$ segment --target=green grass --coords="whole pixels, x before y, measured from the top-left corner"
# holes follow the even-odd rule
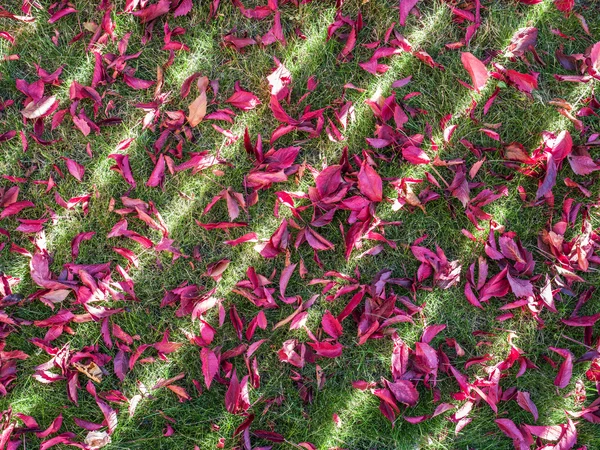
[[[194,219],[210,222],[229,219],[222,201],[204,218],[201,210],[224,185],[243,193],[243,176],[253,166],[240,141],[223,147],[224,138],[205,121],[194,130],[196,141],[185,145],[184,151],[217,150],[232,164],[221,178],[208,170],[200,174],[169,174],[163,190],[143,185],[154,167],[146,153],[159,133],[141,129],[144,112],[133,105],[151,99],[153,90],[134,92],[120,82],[114,85],[115,114],[124,122],[87,137],[66,123],[46,135],[62,141],[46,148],[32,142],[24,154],[18,137],[0,145],[0,174],[20,176],[33,169],[31,179],[46,180],[51,174],[58,182],[57,192],[65,199],[92,192],[88,216],[78,207],[68,211],[56,206],[43,185],[21,184],[21,199],[30,199],[37,205],[18,216],[39,219],[51,206],[60,219],[45,230],[55,274],[70,260],[70,241],[81,231],[97,231],[95,238],[82,243],[77,263],[119,262],[123,267],[127,262],[110,250],[116,245],[131,248],[140,258],[140,268],[130,270],[140,302],[126,304],[127,311],[112,318],[128,333],[140,335],[144,344],[159,341],[165,329],[171,329],[171,340],[187,343],[166,361],[137,366],[121,385],[114,375],[105,377],[98,390],[120,389],[128,398],[138,393],[136,380],[150,387],[159,379],[186,372],[181,382],[194,399],[180,404],[174,394],[164,388],[141,402],[133,418],[128,417],[126,405],[120,406],[119,421],[110,449],[164,448],[171,449],[214,448],[220,437],[226,437],[226,449],[237,444],[231,435],[244,418],[227,413],[223,399],[226,387],[217,383],[198,397],[191,380],[202,379],[199,349],[189,344],[181,330],[198,331],[189,317],[177,318],[172,308],[159,308],[163,293],[186,281],[212,289],[214,280],[202,276],[207,264],[225,258],[232,260],[216,292],[248,322],[259,310],[231,289],[250,265],[266,276],[283,267],[283,257],[266,261],[247,244],[228,249],[220,243],[230,237],[222,230],[206,231],[195,225]],[[469,166],[477,160],[457,141],[464,137],[479,145],[498,147],[464,114],[473,96],[484,103],[496,84],[492,79],[480,96],[464,88],[456,80],[470,81],[457,52],[443,47],[462,38],[465,31],[453,23],[449,8],[440,1],[420,1],[421,19],[411,16],[402,32],[416,48],[424,49],[447,68],[443,72],[429,67],[406,53],[389,59],[390,71],[374,77],[357,66],[373,53],[359,44],[378,40],[397,17],[397,0],[345,1],[343,14],[356,17],[359,6],[366,21],[351,61],[342,65],[335,60],[344,44],[326,38],[326,29],[335,17],[334,2],[315,1],[297,8],[287,5],[280,8],[288,46],[248,47],[242,54],[221,45],[222,36],[236,26],[238,35],[263,35],[272,22],[247,20],[228,2],[223,0],[217,19],[207,22],[208,2],[198,2],[188,17],[168,17],[169,25],[186,27],[186,34],[177,38],[191,47],[189,52],[177,52],[174,64],[166,70],[164,92],[173,91],[165,110],[186,110],[194,95],[179,99],[180,84],[195,71],[220,81],[219,103],[232,94],[235,80],[264,102],[253,111],[239,112],[231,129],[239,137],[247,125],[253,138],[259,133],[267,140],[277,123],[268,107],[267,76],[274,66],[273,57],[279,58],[293,74],[293,104],[305,91],[307,79],[314,74],[321,84],[307,99],[314,109],[328,106],[342,96],[345,82],[367,89],[365,93],[348,90],[345,97],[355,103],[356,119],[345,134],[346,141],[333,144],[325,134],[302,144],[300,159],[317,168],[336,162],[346,144],[353,154],[366,147],[365,137],[372,137],[375,121],[364,101],[379,89],[389,96],[392,81],[412,75],[412,82],[397,93],[422,92],[407,103],[428,112],[408,121],[407,132],[420,134],[428,121],[440,143],[439,120],[450,112],[459,126],[451,143],[440,149],[440,158],[465,157]],[[291,314],[295,305],[284,305],[279,309],[266,311],[270,327],[256,332],[255,339],[268,338],[258,352],[262,387],[249,393],[256,416],[252,429],[272,429],[293,443],[308,441],[320,448],[510,449],[513,445],[496,427],[492,410],[482,402],[472,414],[473,422],[455,437],[453,424],[441,416],[414,426],[399,419],[394,427],[379,413],[377,397],[352,389],[351,381],[390,378],[391,340],[373,340],[357,347],[355,325],[346,320],[342,357],[318,361],[327,378],[324,389],[316,390],[314,364],[300,370],[313,391],[313,403],[304,404],[291,377],[293,367],[280,363],[275,352],[291,337],[308,340],[305,331],[271,330],[273,324]],[[449,290],[417,291],[416,302],[425,305],[424,320],[398,326],[398,333],[411,347],[427,324],[446,324],[448,329],[434,340],[435,347],[446,337],[454,337],[467,353],[455,363],[460,368],[469,357],[491,352],[496,363],[508,354],[508,329],[517,335],[515,343],[541,368],[515,380],[514,369],[501,385],[529,391],[540,412],[539,424],[564,423],[564,409],[576,410],[573,397],[563,397],[580,380],[585,380],[583,365],[576,365],[570,388],[557,393],[551,384],[556,372],[542,358],[550,345],[570,349],[578,356],[586,350],[561,337],[564,332],[581,341],[584,332],[564,327],[557,316],[544,311],[545,328],[538,329],[531,316],[517,312],[514,319],[501,323],[494,320],[503,301],[494,298],[483,312],[470,307],[463,294],[464,272],[484,249],[459,233],[462,227],[482,237],[465,216],[458,201],[441,199],[426,205],[427,212],[395,212],[385,203],[377,211],[382,220],[403,220],[401,227],[387,227],[385,236],[400,244],[395,252],[389,248],[377,256],[344,261],[338,218],[321,231],[336,245],[335,251],[319,253],[325,268],[351,273],[358,267],[365,284],[382,268],[392,268],[394,276],[413,276],[418,266],[406,244],[427,233],[426,247],[441,246],[449,259],[459,259],[463,266],[463,283]],[[540,34],[536,48],[547,66],[531,68],[541,73],[539,88],[530,100],[513,88],[504,88],[483,123],[503,123],[499,131],[505,142],[520,142],[530,151],[539,145],[541,131],[570,130],[577,145],[581,140],[569,121],[547,102],[562,97],[578,108],[595,84],[558,83],[551,74],[566,73],[552,55],[561,43],[566,54],[581,53],[600,38],[599,3],[579,8],[588,21],[592,38],[584,34],[576,17],[564,18],[548,0],[532,7],[509,1],[484,1],[481,26],[467,50],[482,59],[490,50],[503,50],[518,27],[538,26]],[[0,97],[20,105],[23,95],[15,89],[15,79],[37,80],[34,62],[51,72],[62,64],[64,85],[50,89],[67,108],[70,81],[90,84],[95,58],[85,51],[89,35],[77,44],[66,45],[85,22],[102,20],[94,1],[75,1],[78,12],[50,26],[46,12],[36,11],[37,23],[24,25],[0,18],[0,27],[19,35],[15,47],[0,39],[0,55],[20,54],[20,61],[0,61]],[[18,379],[9,395],[0,400],[0,408],[32,414],[44,428],[61,412],[65,418],[62,430],[85,436],[72,417],[99,422],[103,419],[92,397],[81,390],[79,407],[68,402],[65,382],[43,385],[31,378],[34,367],[50,358],[29,341],[46,331],[26,326],[8,337],[5,348],[25,350],[31,358],[18,364]],[[153,202],[167,224],[171,236],[187,255],[198,245],[202,262],[181,258],[173,264],[165,252],[157,256],[129,240],[104,237],[121,217],[107,211],[112,197],[119,208],[121,195]],[[485,208],[508,230],[515,231],[543,269],[540,255],[535,253],[537,237],[548,221],[547,209],[523,207],[516,188],[523,185],[531,196],[537,187],[535,180],[518,175],[505,183],[511,193]],[[132,31],[128,54],[143,50],[139,58],[130,62],[139,78],[154,79],[157,65],[163,65],[169,56],[162,48],[162,18],[156,26],[153,39],[144,47],[140,42],[144,30],[135,17],[113,13],[118,38]],[[274,190],[305,190],[314,183],[308,173],[297,185],[293,180],[260,193],[260,202],[249,210],[250,229],[267,239],[280,223],[273,215]],[[303,259],[310,273],[304,281],[295,273],[286,292],[307,299],[321,290],[319,285],[309,286],[307,281],[322,275],[306,245],[292,252],[292,263]],[[28,296],[37,289],[29,276],[29,259],[8,251],[9,244],[0,254],[0,271],[22,279],[16,291]],[[128,150],[138,187],[131,191],[107,158],[118,142],[129,137],[137,138]],[[103,343],[98,323],[73,324],[75,335],[63,335],[55,344],[69,343],[74,350],[97,342],[102,352],[114,355]],[[383,177],[420,177],[426,169],[395,160],[378,168]],[[83,184],[68,176],[59,180],[53,163],[67,173],[61,155],[75,159],[87,167]],[[496,151],[475,179],[490,187],[500,183],[486,168],[508,175]],[[314,332],[325,309],[340,312],[347,298],[330,303],[320,298],[310,312],[308,325]],[[39,301],[25,301],[14,315],[33,321],[52,315]],[[0,113],[0,132],[24,128],[18,106]],[[578,444],[600,449],[600,431],[581,420]],[[531,424],[532,418],[513,401],[500,404],[499,416]],[[227,351],[239,343],[228,320],[212,342]],[[433,412],[432,394],[422,389],[419,404],[404,413],[410,417]],[[565,195],[590,202],[559,182],[554,190],[558,209]],[[132,217],[128,227],[155,240],[161,236]],[[439,384],[445,400],[458,389],[454,380],[442,377]],[[476,330],[495,331],[491,346],[477,346]],[[166,422],[159,412],[176,419],[174,436],[161,437]],[[587,273],[579,291],[600,283],[597,271]],[[569,174],[575,181],[589,181],[594,198],[598,196],[597,173],[587,179]],[[527,71],[523,62],[510,62],[500,55],[493,60],[516,70]],[[288,146],[305,135],[292,133],[276,142],[277,148]],[[560,317],[571,312],[577,299],[563,296]],[[13,242],[32,251],[28,236],[14,232]],[[552,26],[578,39],[565,40],[549,32]],[[13,230],[18,221],[9,217],[0,226]],[[262,415],[266,400],[283,399]],[[484,372],[476,365],[465,372],[471,377]],[[56,27],[60,32],[58,48],[50,40]],[[302,41],[293,34],[297,25],[308,38]],[[437,168],[448,182],[453,178],[449,169]],[[599,129],[598,118],[585,118],[586,124]],[[299,114],[304,105],[287,109],[293,117]],[[246,371],[241,357],[235,359],[240,374]],[[593,299],[586,307],[589,314],[598,309]],[[592,227],[600,226],[597,213],[592,211]],[[89,141],[95,157],[88,157],[84,149]],[[331,418],[335,412],[342,418],[338,428]],[[232,230],[230,236],[237,237],[248,231]],[[123,10],[124,1],[117,1],[115,11]],[[116,51],[116,44],[109,43],[106,50]],[[208,320],[217,326],[216,312]]]

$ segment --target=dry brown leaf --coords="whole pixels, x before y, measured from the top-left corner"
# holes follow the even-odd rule
[[[157,98],[160,94],[164,85],[164,72],[163,67],[157,65],[157,80],[154,93],[154,98]]]
[[[73,363],[73,365],[78,371],[82,373],[95,382],[98,383],[102,382],[103,373],[102,369],[93,361],[85,365],[77,362]]]
[[[188,106],[189,112],[187,119],[191,127],[197,126],[202,120],[206,114],[207,105],[207,101],[206,92],[202,91],[198,97]]]

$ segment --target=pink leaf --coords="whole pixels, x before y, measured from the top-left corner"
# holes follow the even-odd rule
[[[46,450],[57,445],[62,444],[71,444],[76,437],[75,433],[70,432],[66,432],[47,440],[43,441],[40,445],[39,450]],[[10,427],[6,429],[11,429]]]
[[[115,154],[111,154],[107,157],[115,160],[116,164],[115,166],[111,167],[111,169],[121,174],[125,181],[131,185],[134,189],[136,187],[136,183],[133,177],[132,171],[129,160],[129,155]],[[117,146],[120,147],[122,143]]]
[[[44,438],[60,430],[63,420],[62,414],[59,414],[59,416],[55,418],[48,428],[45,431],[41,432],[37,432],[35,433],[38,438]]]

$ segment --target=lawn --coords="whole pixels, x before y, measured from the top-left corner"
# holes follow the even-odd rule
[[[595,1],[289,0],[118,0],[8,1],[0,6],[0,374],[1,448],[192,449],[196,448],[421,449],[600,448],[600,339],[598,331],[600,152],[600,3]]]

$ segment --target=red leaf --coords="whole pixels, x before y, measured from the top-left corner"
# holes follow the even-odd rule
[[[519,90],[528,94],[530,94],[533,90],[538,88],[537,76],[540,74],[536,73],[533,75],[520,73],[511,69],[506,71],[506,75],[510,82]]]
[[[356,27],[354,25],[347,36],[346,42],[344,47],[338,56],[338,59],[342,60],[346,60],[346,58],[352,51],[356,45],[357,31]]]
[[[569,163],[572,169],[575,174],[584,176],[590,174],[595,171],[600,169],[600,166],[595,163],[590,156],[586,155],[577,156],[575,155],[568,155]]]
[[[419,148],[414,146],[410,146],[402,148],[402,155],[406,160],[412,164],[427,164],[431,162],[431,160],[428,155]]]
[[[371,392],[375,395],[381,400],[383,404],[387,405],[392,410],[399,413],[399,408],[396,403],[395,399],[390,390],[386,388],[376,389]],[[388,417],[393,423],[394,419],[395,419],[392,414],[392,418]]]
[[[398,402],[404,403],[409,406],[414,406],[418,401],[419,397],[419,393],[411,382],[407,380],[401,380],[401,379],[394,382],[386,382],[387,387],[392,393]]]
[[[244,431],[249,428],[253,421],[254,421],[255,415],[253,414],[249,414],[247,418],[237,427],[233,434],[234,437],[237,436]],[[220,448],[225,448],[223,447],[217,447]]]
[[[236,228],[241,227],[245,227],[249,224],[245,222],[226,222],[206,223],[202,223],[196,220],[196,224],[201,227],[207,230],[220,229]]]
[[[96,395],[94,386],[90,380],[87,387],[88,391],[94,395],[96,402],[102,413],[104,417],[106,424],[108,428],[108,433],[111,434],[113,433],[117,425],[118,421],[116,411]]]
[[[432,341],[435,336],[445,329],[446,329],[446,325],[431,325],[426,327],[422,336],[421,341],[422,342],[428,344]]]
[[[47,429],[42,432],[37,432],[35,433],[38,438],[44,438],[60,430],[63,420],[62,414],[59,414],[53,421]]]
[[[34,207],[36,205],[30,201],[19,201],[11,204],[2,210],[0,214],[0,220],[10,216],[17,214],[26,208]]]
[[[41,442],[39,449],[42,450],[46,450],[54,446],[61,444],[71,444],[76,437],[75,433],[70,432],[66,432],[45,441]],[[12,428],[7,428],[8,430],[12,430]],[[8,435],[7,436],[7,442],[8,440]]]
[[[547,161],[546,173],[543,181],[538,188],[536,195],[536,200],[542,197],[551,192],[552,189],[556,183],[556,178],[558,169],[557,164],[551,154],[548,154]]]
[[[321,198],[326,197],[336,192],[339,188],[342,183],[341,170],[341,166],[337,165],[329,166],[319,173],[315,180],[316,187],[319,194]]]
[[[141,9],[132,13],[133,15],[141,18],[140,22],[145,23],[149,22],[169,12],[171,5],[171,0],[159,0],[158,3],[150,5],[143,9]]]
[[[552,156],[557,165],[561,163],[567,156],[571,154],[573,146],[572,138],[570,134],[567,130],[563,130],[556,138],[550,139],[546,142],[547,150]]]
[[[493,297],[504,297],[508,293],[510,289],[510,285],[506,279],[507,269],[507,267],[489,280],[486,283],[480,291],[480,301],[486,301]]]
[[[529,280],[525,280],[514,278],[510,275],[510,271],[507,271],[506,276],[509,283],[512,291],[516,297],[534,297],[533,288]]]
[[[129,362],[127,356],[123,350],[119,349],[115,357],[113,362],[115,375],[119,378],[119,380],[123,381],[125,377],[128,370],[128,366]]]
[[[182,84],[180,91],[180,96],[182,99],[187,97],[191,89],[191,87],[192,83],[202,76],[201,73],[197,72],[187,78]]]
[[[0,142],[4,142],[9,140],[15,137],[17,133],[16,130],[10,130],[2,134],[0,134]]]
[[[115,160],[116,164],[115,166],[111,167],[111,169],[121,174],[125,181],[131,185],[134,189],[136,187],[136,183],[133,176],[129,160],[129,155],[115,154],[111,154],[107,157]]]
[[[466,282],[464,292],[467,299],[472,305],[481,309],[483,309],[483,307],[473,292],[470,284]]]
[[[5,31],[0,31],[0,38],[6,39],[8,41],[12,44],[16,43],[15,42],[15,40],[14,36],[9,33]]]
[[[236,107],[245,111],[252,110],[261,103],[259,99],[253,93],[241,90],[236,92],[230,97],[226,101],[226,103],[229,103]]]
[[[525,27],[517,30],[511,39],[511,42],[507,48],[506,52],[506,56],[511,57],[522,57],[526,53],[530,51],[534,51],[538,35],[538,30],[534,27]]]
[[[556,353],[557,353],[565,359],[561,365],[554,381],[554,385],[561,389],[565,388],[569,383],[571,379],[572,375],[573,367],[573,355],[569,350],[552,347],[548,348]]]
[[[125,73],[123,75],[123,79],[126,84],[133,89],[138,90],[145,90],[149,88],[156,83],[154,81],[144,80],[129,75]]]
[[[600,312],[591,316],[571,317],[567,319],[562,319],[562,322],[566,325],[574,327],[584,327],[593,326],[600,318]]]
[[[291,339],[284,342],[281,349],[278,352],[278,356],[281,361],[286,362],[296,367],[300,368],[304,367],[305,362],[304,358],[305,348],[303,343],[300,347],[300,354],[296,351],[298,344],[297,340]]]
[[[243,323],[239,315],[235,306],[236,305],[232,305],[229,311],[230,319],[240,341],[242,340],[243,324]]]
[[[222,275],[225,271],[229,265],[231,261],[226,259],[221,259],[221,260],[208,264],[206,268],[206,272],[202,276],[209,276],[218,282],[222,277]]]
[[[338,342],[330,343],[332,342],[309,342],[308,345],[312,347],[315,352],[318,356],[329,358],[334,358],[339,357],[342,353],[343,346]]]
[[[181,343],[172,342],[168,341],[169,331],[165,331],[165,332],[161,341],[154,344],[153,343],[153,347],[160,353],[168,354],[174,352],[184,345]]]
[[[282,271],[279,284],[280,286],[280,293],[282,297],[285,297],[285,292],[290,279],[297,265],[298,264],[291,264],[284,268]]]
[[[484,64],[472,54],[468,52],[462,52],[461,55],[461,61],[463,65],[470,75],[475,89],[478,93],[485,86],[488,79],[489,78],[487,70]]]
[[[411,10],[415,7],[419,0],[399,0],[399,25],[404,26],[407,18]]]
[[[249,403],[247,386],[248,376],[244,377],[241,382],[237,380],[237,375],[234,368],[233,376],[232,375],[228,389],[225,396],[225,402],[226,408],[230,413],[235,414],[246,411],[250,405]]]
[[[382,182],[381,178],[373,168],[364,161],[361,166],[358,176],[358,186],[362,194],[370,200],[374,202],[381,202],[383,198],[382,195]]]
[[[321,324],[325,332],[334,339],[338,339],[343,334],[343,330],[342,326],[338,320],[327,310],[323,316]]]
[[[496,419],[495,421],[497,425],[503,433],[514,441],[518,444],[524,442],[524,437],[522,433],[512,420],[508,419]],[[524,448],[520,445],[514,447],[518,448]]]
[[[304,231],[304,235],[309,245],[315,250],[329,250],[334,248],[334,245],[329,241],[309,227],[306,227]]]
[[[258,238],[255,232],[250,232],[236,239],[226,241],[222,242],[226,245],[236,246],[247,242],[257,242]]]
[[[208,348],[205,347],[201,349],[200,356],[201,361],[202,365],[202,371],[207,389],[210,389],[210,386],[214,377],[219,371],[219,362],[214,352]]]
[[[262,430],[257,430],[252,433],[259,439],[264,439],[272,442],[279,443],[285,442],[285,437],[280,434],[275,432]]]
[[[533,416],[535,421],[537,422],[539,416],[538,411],[536,406],[531,399],[529,392],[518,391],[517,396],[517,403],[526,411],[530,412]]]
[[[71,7],[67,7],[59,11],[52,15],[48,21],[48,23],[52,24],[54,23],[63,17],[67,15],[72,14],[77,12],[77,10]]]
[[[563,433],[563,429],[561,425],[545,426],[524,425],[525,429],[527,429],[532,435],[537,436],[543,439],[552,441],[556,441],[560,438]]]
[[[165,174],[165,167],[166,167],[164,155],[161,154],[145,186],[151,187],[155,187],[160,185],[164,182]]]
[[[564,12],[570,12],[573,8],[575,4],[575,0],[554,0],[554,4],[559,11]]]
[[[422,342],[416,342],[415,345],[415,356],[414,361],[419,370],[427,374],[431,373],[435,373],[438,369],[439,361],[437,354],[433,348],[427,344]]]
[[[577,431],[574,422],[569,418],[567,419],[568,423],[565,425],[567,426],[563,425],[564,429],[563,435],[561,437],[555,448],[560,449],[565,449],[565,450],[573,448],[577,442]]]
[[[177,8],[174,12],[174,17],[184,16],[188,14],[191,11],[193,4],[192,0],[182,0],[178,7]]]
[[[70,174],[74,177],[80,182],[82,181],[85,171],[85,170],[84,166],[73,160],[65,157],[62,157],[63,161],[64,159],[68,170]]]

